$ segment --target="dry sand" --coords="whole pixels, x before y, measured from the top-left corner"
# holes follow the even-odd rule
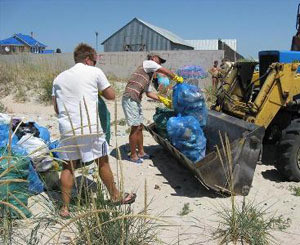
[[[230,206],[230,198],[221,197],[212,191],[207,190],[194,178],[192,174],[173,159],[161,146],[156,143],[149,133],[144,132],[144,143],[146,152],[154,156],[153,160],[145,160],[141,166],[123,159],[125,191],[136,191],[137,199],[133,206],[135,212],[142,211],[144,204],[144,184],[147,180],[147,199],[151,201],[149,214],[154,215],[161,215],[172,226],[161,229],[160,238],[168,244],[217,244],[217,241],[211,241],[211,233],[218,225],[216,213],[220,206]],[[300,187],[300,183],[283,181],[273,165],[257,165],[251,190],[246,199],[269,209],[270,214],[283,215],[283,218],[291,218],[291,226],[284,232],[272,232],[279,244],[300,244],[300,197],[294,196],[289,188],[293,186]],[[15,103],[11,97],[7,97],[0,100],[7,106],[9,114],[29,120],[34,120],[41,125],[48,127],[51,133],[52,139],[57,139],[59,135],[57,122],[52,106],[46,106],[40,105],[35,102],[30,102],[21,104]],[[125,155],[128,141],[127,126],[118,126],[118,143],[124,156]],[[148,101],[144,98],[143,103],[145,123],[151,122],[157,103]],[[117,172],[117,164],[114,155],[115,137],[112,135],[110,162],[115,176]],[[117,105],[117,116],[119,120],[125,117],[119,99]],[[191,212],[184,216],[179,215],[185,203],[189,203]],[[114,102],[107,102],[111,113],[111,119],[114,120]],[[35,213],[39,212],[37,208],[33,208]],[[242,201],[242,197],[237,197],[238,201]],[[114,136],[114,126],[111,132]]]

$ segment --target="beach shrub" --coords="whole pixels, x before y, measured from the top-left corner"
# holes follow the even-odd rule
[[[7,109],[5,105],[1,102],[0,103],[0,113],[2,113],[6,112]]]
[[[40,82],[40,90],[39,97],[40,101],[45,103],[47,104],[51,102],[52,100],[52,91],[53,81],[56,75],[57,74],[47,74],[47,76],[43,77]]]
[[[102,189],[100,184],[98,184],[98,190],[95,196],[89,195],[88,202],[84,202],[84,205],[74,207],[73,211],[77,216],[72,217],[77,231],[74,240],[76,244],[85,244],[88,240],[88,244],[134,244],[138,245],[141,244],[156,244],[157,240],[157,233],[158,225],[156,225],[155,220],[145,215],[144,211],[135,215],[130,206],[116,205],[106,200],[108,200],[106,192]]]
[[[245,196],[241,207],[235,204],[232,208],[228,208],[222,207],[220,211],[216,212],[220,220],[218,228],[213,232],[213,237],[216,239],[220,239],[220,244],[227,244],[231,242],[235,244],[239,242],[247,244],[268,244],[272,242],[273,238],[271,234],[272,231],[277,230],[282,231],[286,229],[290,226],[290,218],[285,219],[282,215],[278,216],[273,215],[268,212],[268,208],[262,207],[264,206],[256,205],[252,202],[246,202]]]
[[[189,205],[191,205],[189,203],[185,203],[182,209],[179,214],[180,216],[184,216],[190,213],[191,212],[193,211],[191,210]]]
[[[293,192],[293,195],[298,196],[300,196],[300,187],[292,186],[291,185],[289,189]]]

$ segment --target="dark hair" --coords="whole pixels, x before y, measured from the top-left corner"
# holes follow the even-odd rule
[[[147,60],[151,60],[153,56],[151,55],[147,55]]]
[[[75,49],[73,55],[74,55],[74,59],[75,63],[79,63],[84,61],[87,57],[93,60],[95,59],[95,55],[97,54],[95,50],[90,46],[89,45],[84,43],[80,43]]]

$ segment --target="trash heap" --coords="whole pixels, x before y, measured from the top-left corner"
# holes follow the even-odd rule
[[[12,205],[11,208],[7,205],[0,205],[0,218],[7,214],[14,218],[25,218],[22,216],[30,217],[31,214],[26,207],[27,206],[28,198],[32,195],[42,193],[45,187],[37,172],[42,173],[49,171],[53,171],[57,163],[53,161],[49,147],[54,142],[50,142],[50,134],[47,128],[39,126],[36,122],[23,122],[19,119],[11,119],[8,115],[0,113],[0,174],[1,178],[0,189],[0,200],[8,203]]]
[[[207,110],[203,93],[197,86],[192,85],[185,83],[181,84],[177,84],[173,89],[173,96],[172,101],[174,110],[164,109],[164,110],[157,108],[153,118],[156,125],[157,132],[163,137],[169,140],[172,144],[175,147],[191,160],[195,163],[204,158],[206,149],[206,139],[202,129],[206,126],[207,114]]]

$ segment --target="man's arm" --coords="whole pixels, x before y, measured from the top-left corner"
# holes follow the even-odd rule
[[[160,101],[158,95],[156,93],[152,92],[146,92],[146,96],[150,98],[155,100]]]
[[[162,67],[157,70],[157,71],[166,75],[170,78],[178,83],[182,83],[184,81],[183,78],[177,75],[171,71],[166,68]]]
[[[54,108],[54,110],[57,115],[59,114],[57,105],[56,101],[56,97],[54,96],[52,96],[52,101]]]
[[[110,86],[108,87],[102,91],[101,90],[101,94],[105,99],[110,100],[114,100],[115,98],[115,93],[114,89]]]
[[[166,75],[172,79],[177,75],[173,73],[173,72],[166,68],[162,67],[160,68],[156,71],[162,73]]]

